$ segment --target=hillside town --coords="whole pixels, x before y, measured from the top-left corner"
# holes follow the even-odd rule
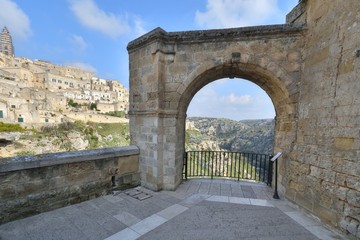
[[[5,26],[1,32],[0,47],[0,121],[10,123],[18,123],[26,125],[53,123],[60,123],[66,121],[72,121],[79,120],[97,122],[116,122],[118,118],[106,115],[105,113],[128,112],[128,100],[129,92],[118,80],[106,80],[95,76],[95,73],[73,66],[60,66],[44,60],[33,60],[23,57],[16,57],[11,35]]]

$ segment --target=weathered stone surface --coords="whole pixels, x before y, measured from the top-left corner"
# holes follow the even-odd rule
[[[42,156],[40,155],[31,157],[31,164],[26,165],[21,170],[22,163],[28,161],[28,158],[17,158],[15,161],[11,159],[0,164],[0,223],[1,223],[72,204],[100,196],[115,188],[121,189],[138,185],[140,183],[139,168],[139,152],[137,147],[133,146],[124,147],[96,150],[85,151],[65,154],[53,154]]]
[[[130,62],[130,127],[132,143],[140,147],[140,164],[142,184],[153,189],[174,189],[181,180],[182,156],[184,149],[184,135],[186,110],[192,98],[203,86],[217,79],[237,77],[249,79],[266,91],[272,100],[276,110],[275,151],[282,151],[283,155],[279,162],[279,192],[329,223],[355,236],[359,230],[358,224],[347,219],[359,219],[355,214],[359,202],[360,152],[360,101],[358,95],[360,88],[358,77],[360,66],[360,58],[357,53],[360,33],[360,1],[354,0],[329,2],[325,0],[311,1],[303,1],[287,16],[287,24],[284,25],[170,33],[158,28],[131,42],[128,46]],[[346,218],[346,224],[340,224]]]

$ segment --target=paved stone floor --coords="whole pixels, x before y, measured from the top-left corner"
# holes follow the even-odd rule
[[[273,239],[281,240],[286,239],[347,239],[326,228],[316,219],[302,212],[294,205],[286,201],[272,199],[273,191],[265,185],[254,183],[219,180],[194,179],[183,182],[176,191],[169,191],[153,192],[141,187],[112,194],[24,219],[0,225],[0,240],[14,239],[18,240],[27,239],[35,240],[44,239],[77,239],[105,239],[109,240],[154,239],[158,240],[179,239]]]

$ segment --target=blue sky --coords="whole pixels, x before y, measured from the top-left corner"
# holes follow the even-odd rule
[[[297,4],[298,0],[184,0],[178,1],[160,0],[26,0],[0,0],[0,28],[7,26],[13,37],[16,56],[50,61],[56,64],[80,66],[96,72],[96,76],[107,79],[116,79],[128,87],[128,56],[126,48],[128,42],[155,28],[160,27],[167,31],[178,31],[235,27],[284,23],[286,14]],[[188,111],[188,116],[201,116],[230,118],[237,120],[244,119],[273,118],[275,114],[271,101],[266,94],[257,86],[244,80],[234,80],[226,79],[209,84],[197,93],[190,105]],[[214,107],[221,107],[221,112]]]

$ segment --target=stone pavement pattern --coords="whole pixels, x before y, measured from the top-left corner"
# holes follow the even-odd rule
[[[155,192],[139,187],[136,190],[152,196],[140,201],[131,195],[131,191],[116,192],[112,195],[105,196],[81,203],[5,224],[0,226],[0,240],[15,239],[97,239],[107,239],[111,240],[122,239],[240,239],[344,239],[340,236],[323,227],[321,223],[299,211],[294,205],[282,200],[272,200],[272,190],[265,185],[252,183],[217,180],[194,179],[185,182],[174,192],[167,191]]]

